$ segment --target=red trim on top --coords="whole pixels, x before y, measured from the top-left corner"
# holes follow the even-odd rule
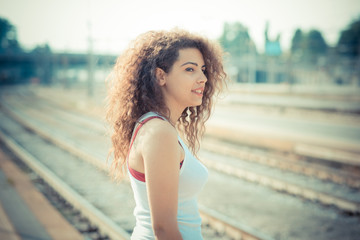
[[[135,131],[133,136],[129,147],[128,155],[129,157],[130,150],[132,146],[136,136],[139,130],[144,124],[152,119],[157,118],[164,120],[160,117],[156,116],[151,116],[151,117],[144,119],[141,123],[140,121]]]
[[[145,119],[141,122],[139,124],[135,130],[134,134],[133,134],[129,148],[127,159],[127,163],[130,174],[136,179],[140,181],[145,182],[145,174],[137,171],[136,170],[131,168],[129,164],[128,159],[130,152],[130,150],[132,146],[136,136],[139,130],[144,124],[150,120],[155,118],[159,118],[163,120],[165,120],[160,117],[156,116],[153,116]],[[180,163],[180,169],[182,166],[184,161],[183,159]]]
[[[164,120],[161,117],[157,116],[152,116],[145,119],[141,122],[140,122],[135,130],[135,131],[131,140],[131,142],[129,148],[127,159],[128,167],[129,171],[134,178],[140,181],[145,182],[145,174],[137,171],[136,170],[131,168],[129,164],[128,159],[130,152],[132,146],[136,136],[139,130],[144,124],[152,119],[157,118]]]
[[[133,169],[129,166],[129,170],[131,175],[136,179],[142,182],[145,182],[145,174],[137,171]]]

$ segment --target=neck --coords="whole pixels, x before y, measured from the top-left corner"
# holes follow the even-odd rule
[[[182,113],[186,107],[187,106],[182,105],[172,97],[163,92],[165,104],[169,110],[170,115],[169,118],[170,123],[175,127],[178,120],[181,116]]]
[[[180,118],[183,111],[183,109],[179,109],[181,108],[175,110],[175,109],[168,108],[170,109],[170,121],[173,126],[175,126],[179,118]]]
[[[175,126],[178,120],[181,116],[181,115],[185,108],[184,106],[181,106],[174,101],[169,100],[171,101],[166,101],[166,105],[169,110],[170,114],[169,118],[170,122],[173,126]]]

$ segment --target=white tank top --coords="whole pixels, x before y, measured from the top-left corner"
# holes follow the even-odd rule
[[[208,175],[208,170],[202,163],[193,156],[180,137],[178,135],[178,140],[185,152],[185,156],[179,175],[178,202],[177,220],[179,229],[183,239],[186,240],[202,240],[201,229],[201,220],[197,204],[197,196],[207,181]],[[136,224],[131,237],[132,240],[142,240],[155,239],[152,227],[149,204],[148,200],[146,183],[136,179],[131,174],[128,166],[127,169],[133,191],[136,204],[134,211],[134,215],[136,219]],[[149,112],[141,117],[139,120],[142,121],[149,117],[156,116],[160,117],[165,120],[165,118],[153,112]]]

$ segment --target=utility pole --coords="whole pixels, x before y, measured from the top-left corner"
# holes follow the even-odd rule
[[[93,40],[91,32],[91,23],[89,20],[88,25],[89,34],[88,39],[88,78],[87,87],[88,97],[93,97],[94,93],[94,75],[95,61],[93,51]]]

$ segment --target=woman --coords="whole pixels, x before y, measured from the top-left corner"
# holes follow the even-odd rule
[[[170,31],[151,31],[139,36],[122,55],[118,58],[109,81],[108,105],[107,118],[115,129],[112,138],[114,157],[111,168],[112,176],[117,179],[123,175],[126,168],[130,178],[136,204],[134,212],[136,219],[136,225],[132,234],[132,239],[202,239],[201,232],[201,219],[199,215],[196,198],[206,181],[208,173],[204,165],[193,156],[199,148],[199,139],[204,131],[204,122],[209,118],[212,105],[212,96],[221,89],[226,75],[223,69],[222,60],[222,51],[218,44],[213,43],[202,37],[178,29]],[[178,131],[185,138],[190,150],[179,136]]]

